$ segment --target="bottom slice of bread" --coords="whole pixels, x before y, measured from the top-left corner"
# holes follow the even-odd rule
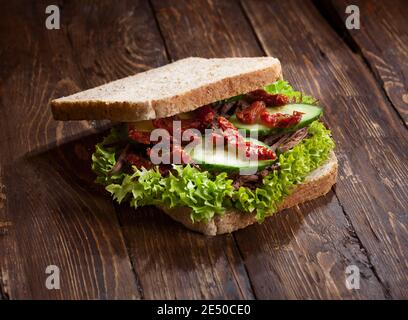
[[[230,233],[236,230],[243,228],[256,222],[255,213],[247,213],[237,210],[230,210],[221,216],[217,216],[208,222],[192,222],[190,217],[191,209],[184,207],[168,208],[160,207],[163,211],[177,221],[181,223],[189,229],[200,232],[204,234],[213,236],[219,234]],[[278,206],[278,212],[324,195],[329,192],[332,186],[336,182],[338,163],[334,152],[331,152],[329,159],[306,177],[304,182],[294,187],[292,193],[284,199],[284,201]]]

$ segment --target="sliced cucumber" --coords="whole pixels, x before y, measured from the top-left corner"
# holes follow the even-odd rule
[[[228,171],[249,170],[253,172],[253,173],[260,169],[264,168],[269,165],[270,165],[277,160],[260,160],[258,161],[238,158],[234,152],[230,152],[222,148],[216,148],[209,150],[204,147],[204,144],[198,144],[194,149],[190,150],[186,150],[192,158],[194,162],[200,165],[203,169],[211,170]],[[260,141],[254,139],[248,138],[246,140],[258,145],[268,146]]]
[[[284,132],[290,132],[306,126],[321,116],[323,110],[321,107],[312,105],[304,104],[289,104],[281,107],[277,107],[267,108],[268,112],[272,113],[293,114],[293,111],[298,111],[304,113],[300,122],[295,126],[288,128],[269,128],[268,126],[261,124],[246,124],[242,123],[237,119],[236,115],[231,116],[228,120],[232,123],[239,129],[244,129],[249,134],[254,134],[256,133],[261,136],[266,135]]]

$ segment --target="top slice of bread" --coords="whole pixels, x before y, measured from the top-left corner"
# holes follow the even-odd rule
[[[167,117],[180,113],[190,111],[204,105],[240,94],[249,92],[276,81],[281,78],[281,66],[279,60],[271,57],[210,59],[190,57],[164,66],[121,79],[78,93],[51,101],[53,115],[56,120],[90,120],[107,119],[115,121],[128,122]]]

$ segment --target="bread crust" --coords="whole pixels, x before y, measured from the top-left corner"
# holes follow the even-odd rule
[[[267,68],[248,73],[242,74],[232,77],[228,77],[216,82],[192,90],[181,95],[177,95],[166,99],[152,101],[152,105],[157,118],[161,118],[193,110],[204,105],[232,97],[240,94],[249,92],[260,88],[266,85],[277,81],[281,76],[280,64],[274,64]]]
[[[214,59],[192,58],[183,59],[159,68],[154,69],[108,83],[101,86],[51,101],[51,108],[55,120],[92,120],[107,119],[115,121],[129,122],[168,117],[176,114],[193,110],[201,106],[254,90],[283,78],[280,61],[271,57],[259,57],[257,58],[236,58]],[[166,83],[173,83],[173,87],[166,92],[159,95],[159,91],[163,91]],[[195,75],[185,75],[181,71],[190,70]],[[142,97],[145,91],[146,96]]]
[[[191,209],[186,207],[169,209],[169,208],[160,207],[163,211],[175,220],[181,223],[189,229],[211,236],[221,234],[230,233],[239,229],[244,228],[256,222],[255,213],[244,213],[238,210],[230,210],[221,216],[217,216],[207,223],[203,222],[192,222],[190,217]],[[329,159],[306,177],[305,181],[295,187],[290,195],[285,198],[278,208],[278,212],[324,195],[328,193],[333,185],[336,183],[338,166],[338,162],[334,152],[331,152]]]

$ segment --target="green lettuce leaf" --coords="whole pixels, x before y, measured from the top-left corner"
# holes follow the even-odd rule
[[[108,174],[116,163],[116,154],[117,150],[113,147],[107,147],[106,145],[112,144],[116,141],[120,140],[120,128],[113,128],[108,136],[104,138],[102,142],[96,145],[96,149],[92,156],[92,170],[97,174],[96,182],[103,185],[107,185],[113,182],[123,180],[124,174],[120,172],[113,175]]]
[[[276,211],[277,207],[290,192],[294,185],[302,182],[309,173],[321,165],[324,161],[328,159],[330,152],[335,146],[334,142],[330,135],[330,131],[319,121],[315,121],[309,126],[308,130],[312,137],[306,139],[289,151],[279,155],[280,170],[274,171],[263,179],[264,184],[262,188],[258,188],[254,191],[241,187],[233,196],[233,202],[236,207],[245,212],[253,212],[256,208],[256,217],[258,221],[263,221],[265,217]]]
[[[191,220],[196,221],[208,221],[216,215],[223,215],[228,208],[236,208],[248,213],[256,212],[256,217],[259,222],[263,221],[265,217],[274,213],[278,206],[291,191],[296,184],[301,183],[308,174],[328,159],[330,152],[335,146],[328,129],[320,121],[315,121],[309,126],[308,130],[310,137],[305,139],[299,144],[289,151],[279,155],[280,170],[274,171],[263,179],[263,187],[252,190],[241,186],[237,191],[232,186],[233,181],[227,177],[226,172],[216,175],[189,165],[185,166],[173,165],[174,172],[164,178],[157,169],[133,168],[134,172],[130,174],[125,173],[109,174],[117,160],[118,152],[114,147],[109,147],[111,143],[120,139],[120,129],[112,129],[112,133],[96,146],[96,150],[92,157],[92,168],[97,176],[96,182],[105,186],[117,202],[129,201],[134,208],[147,205],[156,205],[170,207],[189,207],[191,211]],[[300,103],[315,104],[316,100],[295,90],[285,81],[279,81],[263,88],[271,94],[282,93],[294,98]]]
[[[283,80],[280,80],[276,82],[271,84],[264,87],[264,90],[271,94],[284,94],[288,96],[293,99],[295,99],[296,103],[312,104],[316,104],[317,103],[317,99],[316,99],[311,96],[305,95],[298,91],[295,91],[292,87],[288,82]]]
[[[188,165],[184,167],[178,165],[174,165],[175,172],[170,174],[166,177],[162,177],[160,173],[157,169],[150,169],[150,170],[134,168],[135,172],[131,175],[127,174],[121,183],[113,183],[106,186],[106,190],[112,194],[114,199],[120,203],[125,199],[129,200],[131,205],[135,208],[146,205],[158,205],[170,207],[186,206],[192,209],[191,219],[200,221],[203,220],[210,220],[216,214],[223,214],[228,204],[226,200],[232,197],[234,189],[232,185],[232,180],[227,179],[227,173],[222,173],[214,177],[207,171],[202,172],[195,168]]]
[[[290,192],[293,186],[303,181],[305,176],[322,164],[329,157],[330,151],[335,147],[329,131],[320,121],[314,121],[308,129],[311,137],[306,139],[289,151],[279,155],[279,162],[281,169],[273,172],[264,178],[262,187],[255,190],[242,187],[235,191],[232,185],[233,181],[227,178],[226,172],[214,175],[207,171],[201,171],[195,167],[174,165],[174,172],[163,178],[157,169],[146,170],[134,167],[134,174],[119,173],[110,177],[108,173],[116,161],[114,148],[105,148],[104,144],[114,141],[117,134],[114,130],[102,143],[97,145],[93,158],[93,169],[97,175],[97,182],[106,186],[106,190],[112,194],[113,198],[119,202],[128,201],[135,208],[147,205],[158,205],[172,208],[186,206],[192,209],[191,217],[193,221],[209,220],[215,216],[224,214],[227,208],[235,207],[245,212],[256,212],[256,219],[261,222],[267,216],[276,211],[279,204]]]

